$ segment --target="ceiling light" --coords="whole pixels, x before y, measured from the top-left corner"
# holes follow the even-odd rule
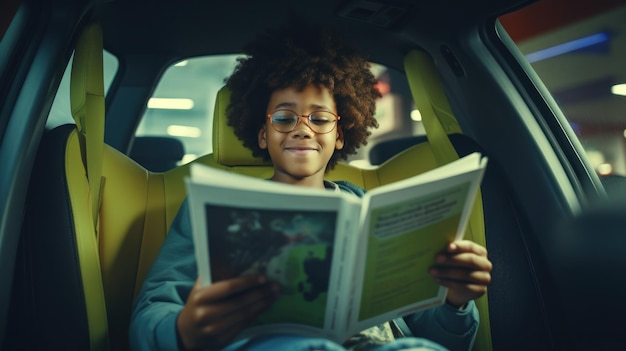
[[[612,94],[626,96],[626,83],[621,83],[623,84],[617,84],[612,86],[611,89]]]
[[[187,110],[191,110],[194,106],[193,100],[186,98],[150,98],[147,105],[148,108],[157,109],[166,109]]]
[[[612,165],[609,163],[603,163],[597,167],[597,170],[600,175],[604,175],[604,176],[612,174],[613,170]]]
[[[527,54],[526,57],[530,63],[532,63],[549,58],[571,52],[605,42],[609,40],[609,35],[603,32],[577,39],[561,44],[541,50]]]
[[[422,119],[421,112],[417,109],[411,111],[410,116],[413,121],[421,121]]]
[[[202,133],[200,129],[196,127],[177,125],[171,125],[167,127],[167,134],[172,136],[196,138],[200,137]]]

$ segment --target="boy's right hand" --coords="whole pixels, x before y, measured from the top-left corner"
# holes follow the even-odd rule
[[[262,312],[270,306],[278,295],[278,289],[275,284],[267,282],[266,277],[255,275],[219,281],[203,288],[198,278],[195,283],[185,305],[177,318],[176,324],[179,340],[185,349],[218,349],[223,347],[233,339],[235,335],[251,322]]]

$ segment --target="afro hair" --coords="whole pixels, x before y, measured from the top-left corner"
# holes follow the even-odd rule
[[[369,129],[379,127],[375,117],[376,100],[381,95],[375,87],[376,80],[370,69],[370,63],[352,47],[341,41],[331,30],[299,22],[293,22],[277,29],[270,29],[255,38],[244,50],[245,56],[239,59],[233,74],[225,82],[231,93],[231,99],[226,111],[229,125],[233,127],[235,134],[247,148],[251,149],[254,156],[270,161],[269,153],[258,146],[258,133],[265,123],[265,113],[270,96],[274,91],[289,88],[302,90],[308,86],[313,85],[327,88],[334,98],[344,137],[344,148],[335,151],[327,166],[327,170],[333,168],[339,160],[346,160],[348,156],[356,153],[358,148],[367,144],[367,138],[371,133]]]

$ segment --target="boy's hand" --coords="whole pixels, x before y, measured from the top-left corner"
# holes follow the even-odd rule
[[[430,274],[434,277],[437,283],[441,285],[449,288],[447,296],[447,302],[458,307],[464,306],[468,302],[481,296],[486,292],[487,286],[491,280],[492,263],[488,260],[486,248],[471,241],[467,240],[459,240],[449,244],[444,252],[440,253],[436,256],[436,264],[429,269]]]
[[[202,287],[198,278],[192,290],[183,309],[177,318],[176,325],[179,341],[185,349],[220,349],[233,339],[235,335],[271,305],[278,294],[276,284],[268,283],[263,276],[253,275],[255,276],[246,276],[220,281],[206,287]]]

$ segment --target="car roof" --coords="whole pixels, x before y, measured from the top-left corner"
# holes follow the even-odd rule
[[[117,55],[146,54],[161,55],[171,60],[203,55],[239,53],[243,44],[265,28],[275,26],[289,17],[302,17],[302,21],[311,21],[335,28],[348,41],[358,46],[373,61],[392,67],[401,67],[402,60],[407,51],[416,46],[427,46],[430,37],[452,37],[455,30],[487,21],[530,2],[523,0],[493,1],[487,0],[469,2],[453,0],[443,1],[376,1],[364,0],[337,2],[333,0],[295,1],[280,0],[263,2],[247,0],[225,1],[140,1],[110,1],[96,7],[96,16],[102,19],[105,48]]]

